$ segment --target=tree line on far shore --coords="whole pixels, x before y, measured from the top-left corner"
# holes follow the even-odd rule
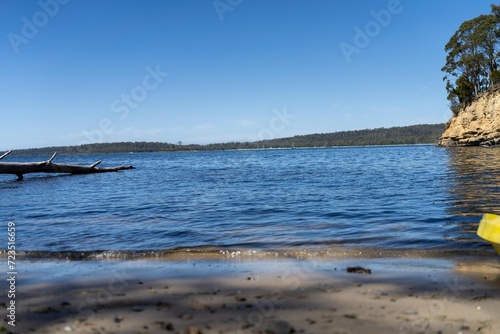
[[[419,125],[399,127],[370,129],[305,135],[300,135],[292,137],[272,139],[250,142],[237,142],[217,143],[204,145],[194,144],[151,142],[131,142],[97,143],[72,146],[50,147],[16,150],[10,155],[14,156],[50,155],[57,151],[60,154],[65,155],[80,154],[146,152],[200,151],[208,150],[289,148],[329,147],[344,146],[391,145],[435,144],[445,129],[445,124],[434,124],[432,125]]]

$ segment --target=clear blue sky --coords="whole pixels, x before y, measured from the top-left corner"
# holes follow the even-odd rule
[[[463,21],[489,12],[491,1],[457,0],[309,0],[149,0],[48,0],[34,1],[0,0],[0,113],[1,117],[0,150],[58,145],[72,145],[92,142],[147,141],[202,143],[254,140],[324,132],[445,122],[450,117],[441,70],[445,60],[444,46]]]

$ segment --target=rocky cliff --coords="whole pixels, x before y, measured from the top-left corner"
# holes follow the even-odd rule
[[[500,144],[500,91],[494,91],[485,93],[461,111],[457,116],[453,116],[447,124],[447,127],[439,140],[439,146],[475,146],[477,145],[488,146]]]

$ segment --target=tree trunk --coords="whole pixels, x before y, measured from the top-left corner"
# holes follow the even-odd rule
[[[131,165],[123,166],[100,168],[95,167],[101,163],[101,160],[100,160],[91,165],[87,166],[64,164],[57,164],[51,163],[58,153],[56,152],[49,160],[40,162],[21,163],[15,162],[10,163],[4,162],[0,162],[0,174],[13,174],[17,176],[18,180],[22,180],[24,174],[31,173],[58,173],[81,174],[88,174],[97,173],[112,172],[135,168]],[[0,156],[0,160],[12,152],[13,151],[9,151]]]

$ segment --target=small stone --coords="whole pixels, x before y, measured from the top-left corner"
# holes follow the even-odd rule
[[[344,317],[350,319],[357,319],[357,315],[355,314],[344,314]]]
[[[115,323],[119,323],[123,321],[125,319],[121,316],[115,316],[114,321]]]
[[[169,331],[173,331],[174,329],[174,327],[172,323],[170,322],[166,323],[163,321],[156,321],[152,324],[157,325],[159,325],[161,329],[164,329]]]
[[[370,274],[372,273],[371,269],[364,268],[359,266],[354,266],[356,267],[347,267],[347,272],[349,273],[366,274]]]
[[[278,321],[273,321],[266,324],[263,333],[268,334],[287,334],[296,333],[296,331],[288,322],[280,320],[276,320]]]
[[[236,301],[241,302],[245,302],[247,299],[245,297],[239,296],[237,296],[235,297]]]
[[[171,304],[160,301],[155,304],[157,308],[161,308],[163,307],[170,308],[171,306]]]

